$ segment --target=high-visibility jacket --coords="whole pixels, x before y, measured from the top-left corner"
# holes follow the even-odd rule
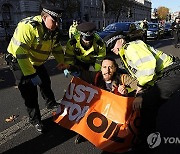
[[[161,51],[157,50],[150,46],[144,43],[143,41],[140,40],[136,41],[130,42],[126,44],[120,49],[119,54],[123,63],[125,67],[133,77],[134,77],[138,80],[138,84],[141,86],[148,85],[153,85],[155,80],[162,75],[162,70],[173,63],[173,59],[172,57],[167,55]]]
[[[104,57],[105,57],[106,53],[106,49],[105,44],[100,37],[96,34],[94,34],[94,37],[92,45],[89,49],[84,49],[80,42],[80,34],[77,34],[71,39],[67,42],[65,54],[65,63],[73,65],[75,65],[76,59],[84,63],[88,63],[90,64],[94,63],[95,65],[95,70],[100,70],[101,66],[101,62]]]
[[[69,29],[69,38],[71,38],[78,33],[77,26],[77,24],[72,24]]]
[[[33,16],[35,17],[30,17],[26,18],[19,22],[17,27],[11,40],[7,50],[10,53],[15,57],[16,57],[19,65],[24,75],[25,76],[34,74],[36,71],[33,66],[33,65],[38,66],[42,65],[48,58],[51,53],[52,53],[55,58],[57,62],[64,62],[64,55],[62,47],[59,40],[59,32],[58,30],[52,31],[48,31],[43,24],[43,22],[41,16]]]

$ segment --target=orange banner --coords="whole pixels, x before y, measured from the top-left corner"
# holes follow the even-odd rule
[[[125,152],[131,149],[136,140],[137,129],[139,125],[139,111],[133,112],[132,107],[132,102],[134,98],[125,97],[119,96],[96,87],[85,82],[78,78],[74,77],[71,82],[63,98],[60,103],[61,104],[54,116],[54,121],[60,125],[66,128],[74,131],[80,134],[92,143],[97,147],[105,151],[112,152],[116,153]]]

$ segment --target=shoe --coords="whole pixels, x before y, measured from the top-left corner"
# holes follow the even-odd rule
[[[86,139],[82,136],[78,134],[75,139],[74,143],[77,144],[81,143],[86,141]]]
[[[38,123],[33,125],[37,132],[41,133],[45,130],[44,129],[43,127],[44,127],[42,123]]]
[[[53,102],[48,103],[46,107],[48,108],[46,109],[54,109],[59,107],[57,106],[61,105],[55,101],[51,101]]]

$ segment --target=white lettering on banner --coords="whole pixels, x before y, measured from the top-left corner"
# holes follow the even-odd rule
[[[69,120],[71,121],[76,120],[77,123],[83,116],[84,118],[85,113],[88,111],[89,107],[90,106],[84,106],[82,110],[81,108],[78,104],[74,104],[70,102],[62,100],[60,103],[61,104],[65,106],[64,109],[63,113],[60,115],[63,116],[68,115]],[[75,114],[72,113],[76,113],[74,111],[78,112]],[[69,112],[68,114],[68,110],[69,108]]]
[[[68,90],[66,91],[65,96],[66,98],[70,100],[70,99],[74,99],[75,102],[82,102],[86,100],[87,103],[90,103],[94,97],[96,93],[97,95],[98,93],[98,91],[97,90],[87,86],[87,87],[83,85],[77,85],[76,88],[74,83],[71,83]],[[85,95],[84,91],[90,92],[89,93],[88,97],[87,95]],[[76,94],[73,95],[73,94],[74,90]],[[87,96],[87,101],[86,99]]]

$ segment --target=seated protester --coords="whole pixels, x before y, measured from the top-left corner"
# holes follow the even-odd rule
[[[96,26],[94,23],[90,22],[84,22],[86,23],[82,23],[77,26],[77,30],[80,32],[77,34],[67,42],[65,54],[65,60],[66,64],[67,64],[75,65],[82,68],[86,70],[89,70],[90,66],[93,66],[95,70],[100,70],[100,64],[101,60],[105,57],[106,53],[106,48],[104,43],[100,37],[95,33],[96,27]]]
[[[79,69],[72,66],[70,66],[68,70],[73,74],[74,71],[79,72],[78,74],[81,79],[87,82],[100,88],[111,92],[119,95],[128,96],[128,90],[126,89],[127,87],[131,88],[135,91],[137,88],[137,81],[133,78],[127,74],[118,74],[117,71],[118,65],[115,60],[109,57],[105,57],[102,62],[101,67],[101,71],[91,71],[79,70]],[[81,142],[85,139],[82,136],[78,135],[75,141],[76,145],[77,144]],[[131,95],[132,97],[132,93],[131,91]]]
[[[87,82],[100,88],[116,94],[125,96],[129,96],[128,91],[130,91],[132,97],[132,90],[130,90],[130,88],[134,90],[136,90],[137,86],[137,81],[133,78],[127,74],[119,74],[117,73],[118,65],[114,59],[109,57],[105,57],[102,62],[101,67],[101,71],[89,71],[81,70],[79,74],[79,77],[83,80]],[[71,67],[68,69],[71,70]]]

